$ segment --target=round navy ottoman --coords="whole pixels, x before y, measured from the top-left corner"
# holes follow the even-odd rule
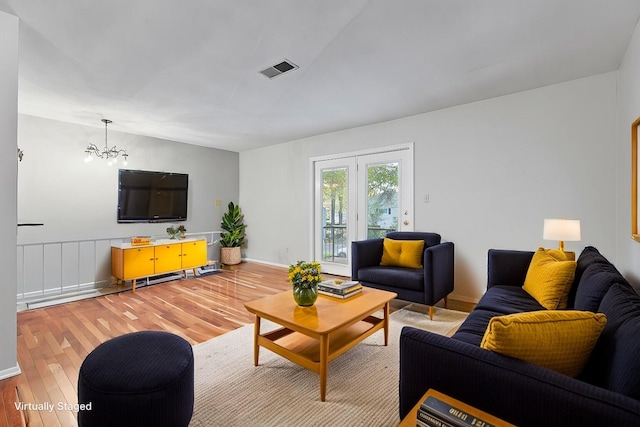
[[[194,359],[191,345],[184,339],[171,333],[156,331],[146,331],[127,334],[114,338],[99,345],[86,358],[81,365],[78,381],[78,427],[124,426],[162,426],[173,427],[188,426],[192,416],[194,400]]]

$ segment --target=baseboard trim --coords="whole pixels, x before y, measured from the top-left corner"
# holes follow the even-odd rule
[[[243,258],[242,260],[246,262],[254,262],[273,266],[280,267],[288,268],[289,266],[284,264],[266,261],[257,259],[247,258]]]
[[[467,303],[476,304],[479,302],[479,299],[477,298],[468,297],[456,294],[449,294],[448,299],[454,300]]]
[[[16,361],[16,365],[13,367],[8,368],[3,370],[0,370],[0,380],[2,380],[18,375],[20,375],[22,372],[20,368],[18,363]]]

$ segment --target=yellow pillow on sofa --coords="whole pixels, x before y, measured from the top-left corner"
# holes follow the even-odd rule
[[[575,254],[571,252],[564,252],[560,250],[539,248],[534,254],[528,269],[524,283],[523,289],[539,302],[538,303],[549,310],[562,309],[566,308],[568,295],[571,286],[574,280],[576,267]]]
[[[384,238],[383,245],[383,252],[380,265],[387,266],[393,266],[418,269],[423,267],[422,264],[422,257],[424,245],[424,240],[395,240],[387,238]]]
[[[605,314],[570,310],[543,310],[493,317],[489,322],[481,343],[482,348],[539,365],[570,376],[575,377],[580,373],[588,359],[607,321]]]

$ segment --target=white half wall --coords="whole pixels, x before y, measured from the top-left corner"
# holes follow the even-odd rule
[[[616,162],[617,196],[617,222],[618,226],[616,232],[617,240],[616,265],[623,275],[636,287],[640,287],[640,243],[631,239],[631,125],[640,115],[640,23],[637,25],[618,73],[618,116],[616,146],[617,157]]]
[[[616,72],[582,79],[374,125],[314,137],[275,146],[240,153],[240,202],[247,224],[248,245],[246,251],[247,258],[283,264],[310,258],[311,219],[310,210],[312,193],[308,160],[313,157],[413,142],[415,149],[415,230],[437,232],[456,245],[455,297],[476,301],[486,288],[486,255],[489,248],[533,250],[540,246],[555,247],[558,243],[542,240],[543,218],[561,217],[580,219],[582,226],[582,242],[566,242],[567,250],[580,251],[587,245],[594,245],[606,256],[613,260],[615,252],[616,212],[615,184]],[[423,203],[428,193],[430,203]]]
[[[0,195],[2,202],[0,206],[0,221],[6,230],[0,234],[0,269],[2,273],[2,284],[0,288],[0,379],[20,373],[17,363],[16,284],[17,276],[16,267],[16,222],[17,175],[18,77],[18,37],[19,21],[16,17],[0,11]]]

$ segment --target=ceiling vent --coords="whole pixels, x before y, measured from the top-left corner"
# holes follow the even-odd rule
[[[260,71],[259,72],[270,79],[299,68],[298,66],[289,61],[285,59],[281,62]]]

